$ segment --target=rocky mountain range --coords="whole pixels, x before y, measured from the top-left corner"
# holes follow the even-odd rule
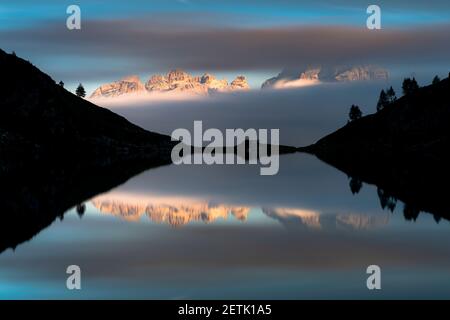
[[[175,69],[164,75],[159,74],[151,76],[144,84],[137,75],[132,75],[111,83],[104,84],[99,87],[91,94],[90,98],[109,97],[116,97],[131,94],[162,93],[178,93],[191,94],[205,96],[215,92],[229,92],[243,90],[249,90],[250,87],[245,76],[237,76],[234,80],[229,83],[226,79],[218,79],[213,74],[206,73],[201,76],[194,76],[180,69]],[[320,82],[338,82],[368,80],[387,79],[389,75],[387,70],[373,66],[361,65],[363,66],[349,66],[327,67],[318,66],[305,68],[298,70],[284,70],[275,77],[268,79],[262,84],[261,88],[277,88],[298,87],[313,84]]]
[[[297,70],[284,70],[275,77],[268,79],[262,84],[262,88],[276,88],[301,86],[309,84],[313,84],[319,82],[342,82],[349,81],[372,80],[388,79],[389,75],[387,70],[379,67],[367,65],[361,66],[346,66],[326,67],[318,66]]]
[[[262,208],[262,211],[268,216],[278,221],[287,228],[300,228],[312,230],[332,230],[336,229],[357,230],[367,230],[381,227],[389,223],[389,215],[380,215],[360,214],[344,213],[334,214],[330,213],[326,214],[322,214],[318,212],[307,210],[291,208]]]
[[[101,197],[91,200],[91,202],[100,212],[116,216],[129,221],[138,221],[144,216],[156,223],[163,223],[171,225],[173,227],[178,227],[186,225],[191,222],[197,222],[210,223],[220,219],[226,220],[230,215],[241,221],[245,221],[251,208],[225,205],[216,205],[205,202],[178,204],[153,203],[149,202],[139,202],[119,200]]]
[[[90,200],[94,207],[98,209],[101,213],[115,216],[128,221],[138,222],[144,217],[149,219],[153,222],[158,223],[168,224],[173,227],[178,227],[186,225],[192,222],[212,223],[220,219],[226,220],[231,216],[240,221],[246,221],[250,212],[251,207],[219,204],[212,204],[205,201],[180,203],[169,203],[147,200],[141,200],[117,198],[111,197],[106,195]],[[291,208],[262,208],[263,213],[269,217],[278,221],[287,227],[304,228],[314,230],[334,229],[338,228],[356,230],[363,230],[375,228],[388,224],[389,220],[389,215],[368,215],[344,213],[338,214],[327,214],[323,215],[318,212],[308,210]]]
[[[102,97],[115,97],[127,94],[136,94],[158,92],[180,92],[201,95],[207,95],[214,92],[225,92],[250,89],[245,76],[238,76],[230,83],[225,79],[218,79],[213,75],[206,73],[201,76],[193,76],[183,70],[178,69],[170,71],[167,75],[152,75],[144,85],[138,76],[128,76],[118,81],[102,85],[92,93],[91,98]]]

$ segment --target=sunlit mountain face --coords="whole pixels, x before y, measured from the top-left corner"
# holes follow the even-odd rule
[[[238,206],[211,203],[205,200],[179,197],[166,197],[158,195],[150,196],[136,195],[117,192],[112,192],[95,198],[90,201],[95,208],[103,214],[111,215],[130,222],[145,222],[145,220],[160,224],[167,224],[173,227],[181,227],[191,223],[199,222],[209,224],[230,219],[246,222],[251,211],[260,212],[273,219],[285,227],[314,230],[331,230],[335,229],[364,230],[381,227],[390,223],[388,214],[376,215],[343,213],[337,214],[322,214],[316,211],[298,208],[265,208]]]
[[[263,212],[270,217],[275,219],[287,227],[299,228],[300,227],[316,230],[326,230],[341,229],[346,230],[367,230],[385,226],[389,223],[389,214],[377,215],[343,213],[339,214],[322,214],[312,211],[299,209],[285,208],[276,208],[272,209],[264,208]]]
[[[123,195],[113,193],[95,198],[91,202],[101,213],[113,215],[129,221],[139,221],[144,217],[156,223],[163,223],[168,224],[174,227],[179,227],[194,222],[212,223],[219,219],[225,220],[232,217],[240,221],[245,221],[251,208],[245,207],[236,207],[224,205],[216,205],[203,201],[188,199],[156,197],[133,197],[133,195]]]

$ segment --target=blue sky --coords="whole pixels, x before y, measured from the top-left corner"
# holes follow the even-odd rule
[[[446,41],[445,30],[450,34],[450,0],[413,1],[395,0],[373,2],[381,6],[383,34],[377,37],[372,34],[364,35],[367,16],[366,9],[370,2],[355,0],[296,1],[292,0],[139,0],[130,1],[70,0],[3,0],[0,4],[0,48],[14,52],[29,60],[58,80],[62,78],[70,87],[81,81],[93,87],[104,81],[112,81],[134,72],[145,77],[151,73],[166,72],[171,68],[181,67],[196,73],[208,71],[229,77],[233,74],[244,73],[251,76],[250,81],[256,83],[286,67],[292,66],[296,53],[301,60],[298,64],[326,63],[343,63],[342,54],[345,50],[362,52],[349,52],[349,59],[358,62],[380,62],[395,66],[402,63],[400,49],[394,46],[395,39],[399,37],[398,46],[408,47],[406,63],[423,67],[431,63],[445,64],[445,55],[447,48],[441,45]],[[82,17],[82,30],[69,32],[65,26],[67,5],[76,4],[80,6]],[[372,42],[380,43],[379,49],[384,55],[380,57],[372,55],[377,47],[363,51],[360,47],[372,47],[364,38],[374,38]],[[339,53],[334,52],[339,43],[333,43],[325,47],[319,42],[323,36],[323,42],[331,43],[334,38],[341,39],[342,47]],[[441,56],[424,56],[423,45],[430,47],[430,51],[441,52]],[[332,32],[337,30],[347,31],[347,39],[342,33],[335,36]],[[390,51],[394,52],[391,60],[385,53]],[[323,55],[328,50],[330,57]],[[303,56],[304,51],[311,54]]]
[[[450,19],[450,2],[445,0],[414,1],[398,0],[368,2],[364,1],[323,0],[325,1],[279,0],[146,0],[121,1],[117,0],[104,1],[96,0],[42,0],[38,1],[26,0],[2,0],[0,7],[0,28],[4,29],[25,27],[41,23],[47,20],[64,20],[65,10],[68,5],[76,4],[81,7],[85,18],[90,19],[139,18],[153,15],[171,13],[202,14],[205,20],[212,16],[220,16],[239,17],[243,19],[232,19],[232,24],[255,26],[298,24],[348,24],[357,25],[365,21],[365,10],[369,4],[377,4],[382,8],[383,22],[387,27],[400,26],[415,26],[419,24],[432,24],[447,23]]]

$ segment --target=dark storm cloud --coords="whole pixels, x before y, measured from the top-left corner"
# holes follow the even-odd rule
[[[37,28],[4,31],[0,32],[0,42],[9,48],[31,54],[46,56],[51,55],[60,56],[69,55],[79,57],[119,59],[126,59],[134,64],[162,70],[178,67],[194,70],[239,70],[274,69],[286,67],[298,67],[304,64],[377,63],[386,64],[435,63],[447,63],[450,55],[450,38],[449,25],[417,28],[380,30],[373,31],[363,28],[336,26],[323,26],[276,28],[209,28],[204,26],[184,25],[175,25],[166,23],[122,20],[110,21],[84,21],[82,31],[69,31],[60,23],[49,22]],[[100,61],[94,69],[104,67],[105,62]]]

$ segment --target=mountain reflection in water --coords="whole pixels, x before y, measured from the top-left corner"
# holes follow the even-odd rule
[[[367,265],[379,264],[383,271],[383,290],[375,297],[395,298],[418,297],[450,297],[450,286],[441,285],[450,279],[449,223],[424,213],[411,220],[405,219],[402,200],[393,201],[375,186],[351,179],[345,174],[307,154],[293,154],[280,157],[280,173],[274,176],[260,176],[257,166],[163,166],[143,172],[129,179],[132,174],[119,180],[105,181],[114,171],[125,172],[120,168],[105,171],[103,175],[74,175],[72,181],[76,188],[66,189],[68,182],[61,178],[57,185],[37,193],[43,181],[36,182],[36,188],[28,188],[12,197],[11,190],[4,187],[3,202],[11,211],[5,212],[1,238],[5,248],[14,246],[15,250],[4,250],[0,255],[0,297],[41,298],[244,298],[372,298],[376,296],[365,287]],[[65,267],[77,263],[83,270],[85,287],[79,293],[65,290]],[[33,202],[21,201],[21,207],[11,206],[14,199],[26,199],[35,194]],[[40,207],[47,214],[39,221]],[[42,200],[43,207],[32,204]],[[52,184],[48,176],[45,185]]]
[[[220,219],[227,219],[229,215],[241,221],[245,221],[251,208],[245,207],[236,207],[224,205],[215,205],[204,202],[187,201],[183,202],[178,199],[164,199],[163,201],[147,200],[143,199],[125,198],[113,194],[109,194],[105,197],[100,196],[92,200],[92,204],[102,213],[114,215],[129,221],[138,221],[144,216],[156,223],[166,223],[174,227],[182,226],[194,221],[201,221],[205,223],[210,223]]]
[[[235,206],[222,204],[213,204],[203,200],[152,197],[148,198],[138,198],[134,196],[112,192],[105,195],[94,198],[91,202],[101,213],[115,216],[128,221],[137,222],[145,218],[153,222],[167,224],[173,227],[180,227],[193,222],[213,223],[220,219],[225,220],[232,218],[243,222],[247,220],[252,207]],[[316,230],[339,228],[346,229],[363,230],[380,227],[389,223],[389,217],[388,213],[374,215],[345,213],[337,214],[328,214],[322,215],[320,212],[298,208],[252,208],[260,209],[263,213],[279,222],[286,227]]]
[[[401,211],[407,220],[417,220],[419,212],[411,213],[411,209],[379,188],[365,184],[358,179],[346,177],[343,173],[307,154],[282,155],[279,175],[271,176],[260,176],[256,166],[167,166],[146,171],[118,187],[113,188],[144,169],[138,166],[135,170],[126,171],[115,168],[70,173],[56,171],[52,174],[40,173],[39,177],[27,176],[27,180],[8,177],[2,181],[1,189],[5,191],[2,196],[4,207],[10,212],[5,217],[0,238],[3,249],[14,247],[36,235],[58,217],[63,218],[65,210],[77,206],[83,212],[82,202],[90,201],[100,212],[121,217],[126,220],[137,221],[146,216],[150,221],[181,227],[192,222],[210,223],[232,217],[237,221],[246,221],[252,210],[257,211],[289,228],[305,228],[310,230],[353,229],[371,229],[388,224],[392,213]],[[95,196],[90,199],[86,197],[114,188],[112,191]],[[437,223],[442,217],[434,213],[433,218]]]

